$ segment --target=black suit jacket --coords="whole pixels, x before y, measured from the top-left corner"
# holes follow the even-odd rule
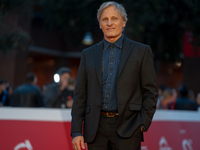
[[[138,128],[143,124],[147,131],[151,123],[151,121],[156,109],[157,95],[157,81],[154,69],[153,59],[151,50],[149,46],[133,41],[125,37],[124,39],[118,73],[117,84],[118,114],[119,113],[118,121],[117,126],[117,133],[122,137],[126,138],[131,137]],[[82,51],[81,60],[78,73],[76,86],[74,94],[74,101],[72,109],[72,114],[71,133],[82,133],[82,123],[84,120],[84,138],[85,142],[92,142],[96,135],[99,122],[100,114],[101,97],[102,93],[101,72],[101,67],[103,46],[103,42],[99,43]]]

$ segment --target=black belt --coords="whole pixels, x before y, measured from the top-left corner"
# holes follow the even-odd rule
[[[108,117],[114,117],[120,115],[116,112],[104,112],[102,111],[99,113]]]

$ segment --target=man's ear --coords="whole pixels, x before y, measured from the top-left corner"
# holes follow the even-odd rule
[[[126,22],[124,20],[123,23],[123,29],[126,25]]]
[[[99,25],[100,29],[102,29],[100,22]]]

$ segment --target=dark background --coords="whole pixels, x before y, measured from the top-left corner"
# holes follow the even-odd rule
[[[53,81],[53,76],[58,68],[64,66],[69,67],[72,71],[72,78],[76,79],[80,59],[81,51],[91,45],[84,45],[82,42],[86,32],[92,32],[93,44],[97,43],[103,39],[103,35],[99,27],[98,21],[96,17],[97,10],[104,0],[13,0],[0,0],[0,77],[8,81],[15,87],[25,82],[25,77],[27,72],[35,72],[38,77],[38,84],[40,87]],[[158,84],[165,84],[177,89],[184,84],[186,85],[197,94],[200,90],[200,0],[116,0],[123,5],[128,13],[128,21],[124,32],[127,37],[133,40],[150,45],[154,54],[155,68],[158,79]]]

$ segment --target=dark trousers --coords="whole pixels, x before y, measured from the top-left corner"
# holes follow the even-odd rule
[[[109,117],[102,115],[101,114],[100,121],[96,137],[93,143],[87,143],[88,146],[88,150],[141,150],[141,131],[140,126],[137,130],[132,137],[128,138],[123,138],[118,135],[116,131],[117,127],[117,123],[118,117]]]

